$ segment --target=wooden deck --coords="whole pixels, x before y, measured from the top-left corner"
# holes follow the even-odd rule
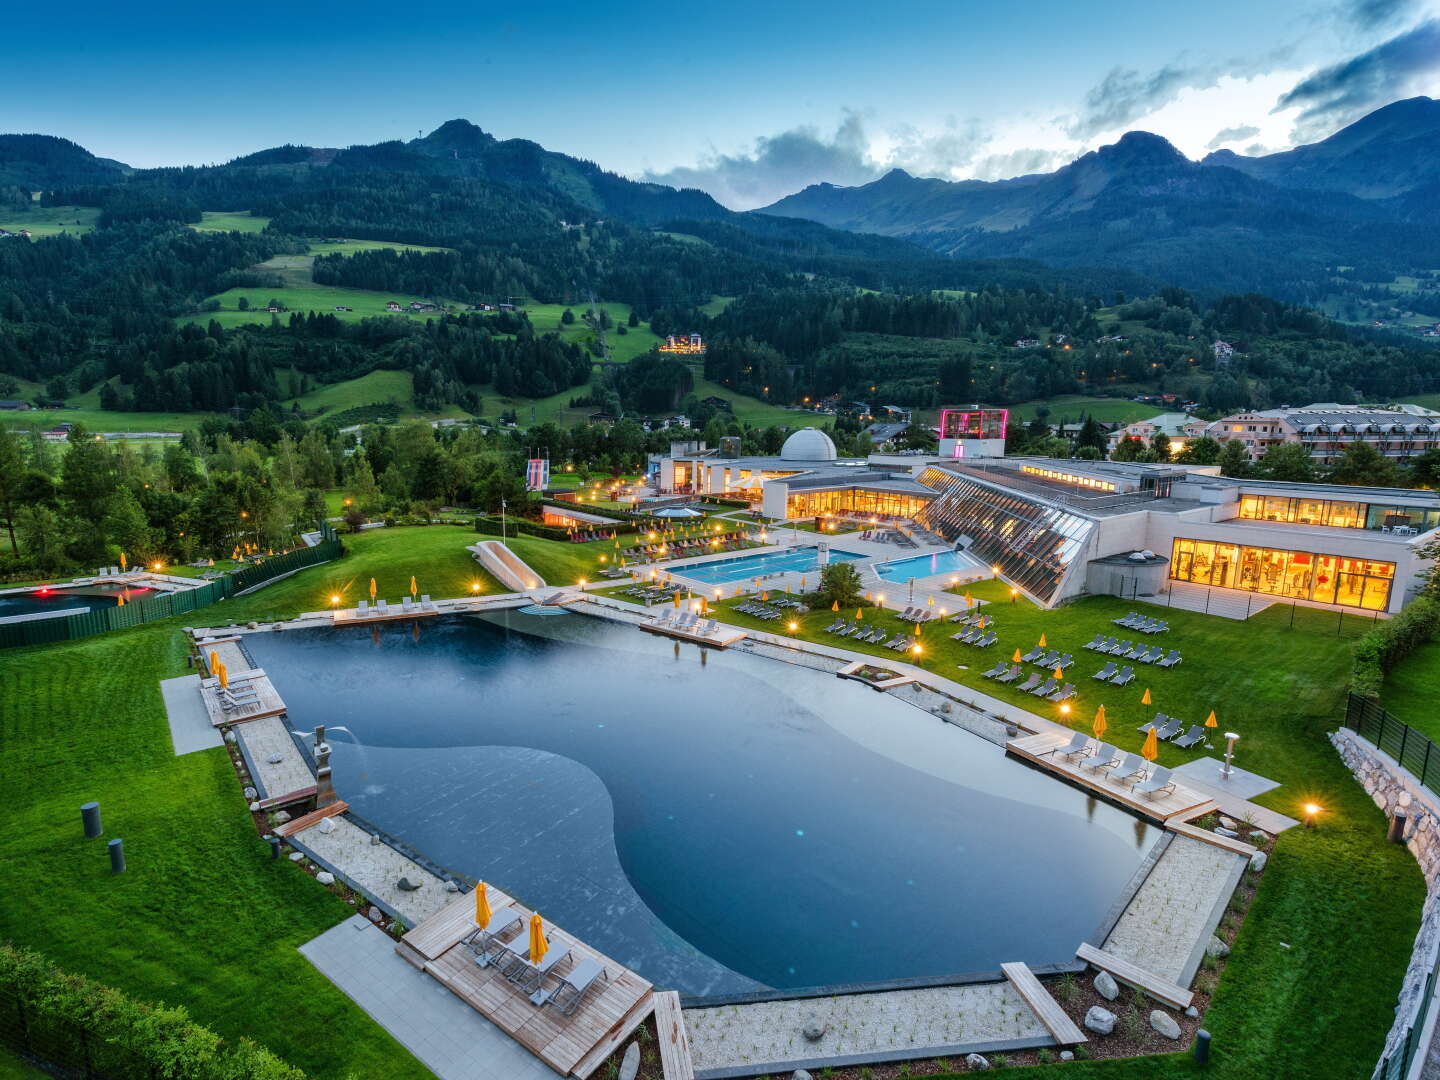
[[[313,826],[325,819],[342,813],[348,809],[348,803],[338,799],[328,805],[294,819],[279,826],[274,829],[276,835],[287,838]]]
[[[1088,1041],[1086,1036],[1046,990],[1026,964],[1022,962],[1001,963],[1002,972],[1060,1046],[1070,1046]]]
[[[568,947],[572,959],[561,963],[561,975],[579,958],[589,957],[604,965],[610,980],[594,984],[574,1013],[567,1017],[553,1006],[535,1007],[526,994],[503,977],[493,966],[481,967],[461,940],[474,930],[474,892],[466,892],[406,934],[396,949],[400,955],[435,978],[562,1076],[587,1077],[648,1017],[656,1004],[652,984],[547,922],[551,949]],[[527,921],[533,912],[491,886],[488,897],[493,911],[512,904]]]
[[[640,630],[657,635],[670,637],[679,640],[719,648],[725,648],[743,639],[747,636],[743,630],[721,623],[713,635],[705,635],[647,622],[636,624]]]
[[[201,695],[212,725],[220,727],[284,713],[286,709],[285,703],[262,668],[254,668],[232,674],[228,679],[231,692],[252,691],[258,692],[258,700],[227,710],[222,707],[218,679],[206,677],[201,679]]]
[[[674,991],[656,992],[654,1010],[663,1076],[667,1080],[694,1080],[694,1069],[678,993]]]
[[[1143,991],[1150,996],[1174,1008],[1183,1010],[1191,1005],[1194,995],[1188,990],[1127,960],[1083,942],[1076,950],[1077,957],[1097,968],[1109,972],[1117,981]]]
[[[356,608],[339,609],[332,612],[332,620],[335,625],[357,625],[398,621],[437,617],[442,613],[437,606],[422,608],[415,604],[407,611],[399,604],[388,604],[383,614],[372,606],[363,614]]]
[[[1058,756],[1054,751],[1068,744],[1069,734],[1047,732],[1008,740],[1006,746],[1008,751],[1080,786],[1099,793],[1117,803],[1160,823],[1185,816],[1210,802],[1209,798],[1179,784],[1169,794],[1156,798],[1135,795],[1129,785],[1123,785],[1113,780],[1111,770],[1082,769],[1078,763]]]
[[[1167,828],[1172,831],[1233,852],[1248,857],[1254,854],[1259,849],[1254,846],[1238,839],[1222,836],[1209,830],[1203,829],[1186,821],[1173,821],[1167,822]]]

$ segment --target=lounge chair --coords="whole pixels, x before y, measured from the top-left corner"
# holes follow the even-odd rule
[[[436,611],[437,609],[429,594],[422,594],[420,598],[420,606],[423,610],[432,611]]]
[[[1081,761],[1079,766],[1083,769],[1087,767],[1095,769],[1110,768],[1117,764],[1119,759],[1119,752],[1115,747],[1101,741],[1097,747],[1095,753]]]
[[[1165,668],[1172,667],[1181,662],[1182,658],[1178,651],[1174,650],[1170,650],[1166,656],[1157,662],[1158,666]]]
[[[538,965],[531,964],[528,959],[529,933],[518,936],[516,940],[524,943],[526,947],[519,963],[514,965],[505,972],[506,978],[523,991],[537,991],[546,977],[563,961],[571,955],[569,946],[552,943]]]
[[[995,644],[998,640],[998,634],[993,631],[989,631],[982,637],[974,642],[975,646],[981,648],[987,648]]]
[[[1152,729],[1159,731],[1168,723],[1170,722],[1171,718],[1162,712],[1157,712],[1154,719],[1141,725],[1136,730],[1143,734]]]
[[[1078,690],[1073,684],[1065,683],[1061,689],[1047,696],[1050,701],[1058,703],[1066,701],[1076,696]]]
[[[1012,683],[1023,673],[1023,669],[1020,664],[1015,664],[1004,674],[997,677],[997,681],[1003,683]]]
[[[1192,725],[1189,730],[1185,735],[1176,737],[1172,740],[1174,744],[1183,748],[1189,748],[1203,741],[1205,737],[1204,728],[1199,725]]]
[[[1118,672],[1118,666],[1112,661],[1106,663],[1102,669],[1094,674],[1091,678],[1104,681],[1108,680]]]
[[[1081,647],[1089,650],[1093,650],[1100,647],[1106,639],[1103,634],[1096,634],[1092,640]]]
[[[915,642],[913,638],[908,637],[904,637],[898,646],[890,646],[895,652],[906,653],[914,646]]]
[[[1084,732],[1074,732],[1069,743],[1054,748],[1051,752],[1059,756],[1072,756],[1085,750],[1088,746],[1089,738]]]
[[[1047,677],[1041,685],[1029,691],[1033,696],[1046,697],[1053,692],[1061,685],[1059,681],[1052,677]]]
[[[1167,723],[1157,731],[1157,738],[1161,740],[1171,740],[1184,729],[1184,723],[1178,719],[1172,717],[1167,719]]]
[[[1061,655],[1058,651],[1050,651],[1043,657],[1036,661],[1037,665],[1051,671],[1060,661]]]
[[[402,597],[402,611],[407,614],[412,612],[413,609],[411,596],[407,595]]]
[[[1163,649],[1157,646],[1152,646],[1140,655],[1135,658],[1137,662],[1149,664],[1154,663],[1163,657],[1164,653]]]
[[[1143,632],[1150,633],[1160,633],[1169,630],[1168,622],[1161,620],[1157,620],[1145,628]]]
[[[1067,668],[1074,663],[1074,658],[1072,654],[1066,653],[1059,657],[1053,666],[1057,666],[1063,669]]]
[[[1135,784],[1146,777],[1148,770],[1147,763],[1138,754],[1126,754],[1113,775],[1117,782]]]
[[[376,613],[383,616],[388,614],[387,602],[383,599],[376,600]]]
[[[506,906],[494,912],[486,926],[482,928],[478,927],[464,939],[464,944],[474,953],[476,964],[484,968],[497,959],[502,948],[499,937],[511,928],[522,926],[524,919],[513,906]]]
[[[1110,680],[1113,685],[1122,686],[1127,684],[1134,679],[1135,675],[1134,670],[1132,666],[1126,665]]]
[[[592,958],[586,957],[579,960],[569,972],[559,978],[559,983],[547,995],[538,990],[531,998],[536,1005],[553,1004],[565,1015],[572,1015],[580,1004],[589,988],[599,979],[609,980],[604,966]]]
[[[1037,646],[1022,656],[1022,662],[1029,663],[1033,662],[1045,654],[1045,649]]]
[[[1142,643],[1137,642],[1125,654],[1120,654],[1123,659],[1127,659],[1138,660],[1144,653],[1148,651],[1149,647]]]
[[[981,673],[983,677],[988,679],[997,677],[1002,674],[1008,669],[1009,665],[1007,661],[1001,660],[991,668]]]
[[[1167,794],[1175,789],[1175,784],[1171,778],[1171,771],[1165,768],[1157,767],[1149,778],[1137,784],[1133,790],[1136,795],[1146,795]]]
[[[1139,617],[1137,613],[1132,611],[1128,613],[1123,617],[1112,620],[1114,624],[1128,627]]]
[[[357,605],[357,616],[363,617],[369,615],[369,608],[368,601],[360,600]]]
[[[1114,645],[1108,650],[1109,654],[1117,656],[1124,656],[1130,652],[1133,646],[1132,642],[1128,640],[1124,640]]]
[[[845,620],[842,618],[834,621],[828,626],[825,628],[825,632],[832,633],[845,624]]]
[[[1037,673],[1032,673],[1025,682],[1016,688],[1024,692],[1031,692],[1036,687],[1040,685],[1043,677]]]

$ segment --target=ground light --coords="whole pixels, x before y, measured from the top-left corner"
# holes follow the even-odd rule
[[[471,587],[472,593],[479,593],[481,590],[481,584],[478,582],[472,582]]]
[[[1060,706],[1060,711],[1062,715],[1068,717],[1071,710],[1069,703],[1062,703]]]
[[[788,629],[792,634],[796,632],[798,628],[798,623],[792,620],[788,624]]]
[[[1303,809],[1305,816],[1305,824],[1306,828],[1314,829],[1316,817],[1322,810],[1322,807],[1314,803],[1304,803]]]
[[[587,583],[587,579],[583,578],[578,579],[578,584],[579,588],[583,591],[586,587]]]
[[[1010,591],[1011,600],[1012,604],[1016,603],[1018,596],[1018,589],[1012,588]]]
[[[330,598],[330,602],[333,607],[338,605],[340,601],[340,595],[332,595]]]

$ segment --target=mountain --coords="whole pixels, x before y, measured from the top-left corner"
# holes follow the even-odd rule
[[[95,156],[74,142],[53,136],[36,134],[0,135],[0,186],[18,186],[34,191],[62,185],[86,183],[110,183],[121,179],[132,170],[120,162]]]
[[[1200,164],[1232,168],[1282,187],[1318,189],[1343,192],[1372,200],[1399,196],[1440,179],[1440,100],[1417,96],[1382,107],[1322,141],[1275,154],[1247,157],[1225,149],[1208,155]]]
[[[1159,135],[1135,131],[1053,172],[997,182],[921,179],[897,170],[854,189],[816,184],[757,212],[812,220],[831,227],[907,238],[952,256],[1030,258],[1058,265],[1099,265],[1120,267],[1205,290],[1253,289],[1310,301],[1324,294],[1332,266],[1358,264],[1390,276],[1430,267],[1440,246],[1440,203],[1430,196],[1440,179],[1440,103],[1421,98],[1386,106],[1319,144],[1260,159],[1218,154],[1193,163]]]

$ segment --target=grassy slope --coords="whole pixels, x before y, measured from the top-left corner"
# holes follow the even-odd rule
[[[226,212],[202,211],[202,222],[191,226],[198,231],[236,231],[246,233],[260,233],[267,227],[271,219],[267,217],[254,216],[247,212]]]
[[[1116,398],[1090,397],[1079,395],[1063,395],[1050,399],[1028,402],[1010,408],[1012,419],[1028,421],[1034,418],[1036,407],[1049,407],[1048,421],[1053,424],[1064,420],[1074,422],[1087,415],[1101,422],[1129,422],[1150,417],[1167,410],[1161,407]]]
[[[27,431],[37,426],[42,430],[47,430],[62,422],[82,423],[91,431],[96,433],[109,431],[128,432],[150,431],[179,432],[199,426],[209,413],[141,413],[104,411],[97,408],[73,408],[62,410],[32,410],[16,413],[0,413],[0,423],[11,428]]]
[[[1420,647],[1388,674],[1382,692],[1382,705],[1399,719],[1423,732],[1433,740],[1440,741],[1440,720],[1435,707],[1437,686],[1440,686],[1440,642],[1431,642]]]
[[[1336,635],[1333,615],[1301,609],[1291,631],[1288,609],[1273,609],[1242,624],[1186,612],[1159,612],[1173,623],[1162,644],[1182,650],[1185,662],[1168,671],[1145,668],[1130,687],[1104,689],[1088,677],[1103,663],[1079,647],[1096,633],[1116,631],[1110,621],[1137,605],[1107,597],[1088,598],[1049,613],[1024,602],[1011,605],[1003,589],[987,582],[971,590],[977,597],[994,600],[1000,643],[984,653],[952,642],[944,631],[925,636],[926,667],[1058,720],[1057,706],[980,678],[979,673],[1016,648],[1029,649],[1044,631],[1049,645],[1080,656],[1073,671],[1082,696],[1074,715],[1085,726],[1103,702],[1111,724],[1105,738],[1136,752],[1142,743],[1136,727],[1161,709],[1196,724],[1214,707],[1223,729],[1241,732],[1236,763],[1283,783],[1255,801],[1294,816],[1301,802],[1311,799],[1326,808],[1321,829],[1292,829],[1280,838],[1260,890],[1205,1021],[1215,1038],[1212,1076],[1240,1079],[1258,1076],[1351,1077],[1368,1075],[1379,1054],[1417,926],[1425,884],[1407,850],[1384,842],[1385,819],[1342,765],[1324,735],[1338,724],[1348,663],[1348,640]],[[1070,1066],[1068,1072],[1162,1080],[1200,1072],[1182,1055],[1167,1058]],[[834,616],[825,611],[804,617],[801,635],[825,641],[819,630]],[[1159,762],[1170,765],[1218,751],[1185,751],[1166,745]],[[760,625],[727,610],[724,618],[745,625]],[[1148,685],[1156,704],[1139,704]],[[879,647],[850,646],[894,658]]]
[[[197,621],[194,613],[138,629],[50,647],[8,651],[0,668],[0,797],[12,824],[0,840],[0,862],[26,871],[7,875],[7,903],[0,908],[0,936],[43,952],[66,968],[91,975],[140,997],[186,1005],[197,1020],[229,1036],[249,1034],[317,1077],[425,1077],[431,1075],[296,953],[297,946],[345,918],[351,909],[287,864],[270,863],[266,846],[254,832],[226,755],[218,750],[175,757],[157,680],[186,673],[181,625]],[[383,595],[396,598],[407,590],[410,573],[431,596],[468,595],[472,579],[497,588],[462,549],[475,535],[462,527],[375,531],[346,539],[352,554],[206,612],[216,622],[278,616],[322,608],[333,589],[359,599],[375,575]],[[125,837],[129,868],[123,877],[111,877],[102,844],[81,839],[76,816],[78,803],[93,798],[103,803],[107,835]]]
[[[17,211],[0,208],[0,228],[9,231],[30,230],[34,239],[66,233],[81,235],[92,230],[99,215],[99,208],[68,206],[44,207],[34,204],[28,211]]]

